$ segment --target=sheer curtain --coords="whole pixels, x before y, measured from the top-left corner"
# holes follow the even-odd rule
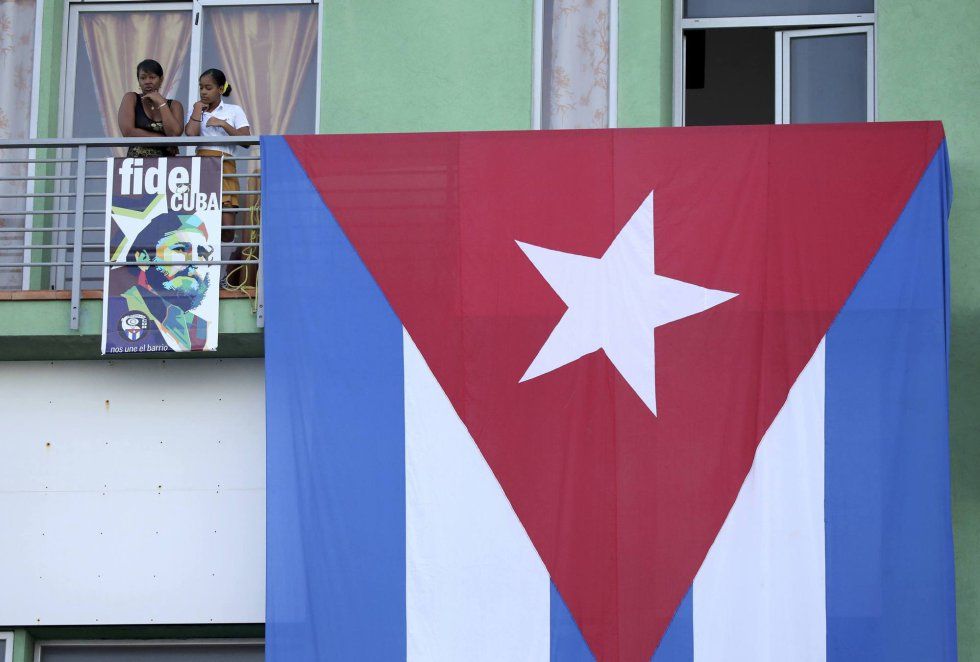
[[[180,88],[181,64],[187,57],[191,36],[191,12],[148,11],[144,12],[83,12],[79,18],[80,28],[89,60],[105,136],[118,137],[117,113],[120,101],[125,92],[138,89],[135,67],[141,60],[156,59],[164,69],[165,79],[164,96],[174,98]]]
[[[29,135],[31,108],[33,53],[36,0],[0,0],[0,139],[26,139]],[[0,236],[0,264],[23,262],[23,252],[10,248],[25,244],[25,234],[18,232],[2,232]],[[22,267],[0,267],[0,289],[20,289],[22,284]],[[26,182],[0,180],[0,195],[23,195],[26,191]],[[27,164],[0,164],[0,177],[24,177],[27,172]],[[0,228],[24,228],[24,216],[0,216]],[[25,198],[2,198],[0,208],[17,209],[30,207]],[[8,159],[25,158],[26,150],[5,151],[3,157]]]
[[[315,4],[272,7],[219,7],[209,13],[208,19],[213,27],[220,64],[233,88],[237,104],[242,106],[250,122],[253,134],[286,134],[301,92],[301,84],[316,48],[317,30]]]
[[[610,0],[544,0],[544,24],[543,99],[542,128],[603,128],[609,125],[609,55],[610,33],[609,28]]]

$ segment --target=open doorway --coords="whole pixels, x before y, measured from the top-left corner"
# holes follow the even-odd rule
[[[772,124],[775,120],[775,54],[773,46],[773,30],[768,28],[693,30],[686,33],[687,43],[685,91],[686,126],[694,126],[733,124]]]

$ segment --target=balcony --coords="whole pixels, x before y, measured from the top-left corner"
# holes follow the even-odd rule
[[[236,288],[223,288],[220,293],[219,350],[206,355],[212,358],[262,356],[264,319],[259,259],[232,259],[235,248],[259,248],[261,175],[258,137],[221,138],[97,139],[42,139],[26,141],[0,141],[0,360],[54,360],[99,358],[102,317],[102,286],[106,268],[105,231],[106,157],[122,156],[130,143],[176,145],[185,151],[199,145],[230,144],[249,148],[247,153],[230,158],[238,167],[240,207],[234,208],[236,237],[248,240],[224,244],[221,260],[209,262],[255,275]],[[189,354],[167,354],[174,358]]]

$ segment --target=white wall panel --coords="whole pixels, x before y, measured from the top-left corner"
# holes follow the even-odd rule
[[[0,363],[0,605],[0,625],[264,622],[265,464],[264,372],[261,359],[173,359],[154,360]]]

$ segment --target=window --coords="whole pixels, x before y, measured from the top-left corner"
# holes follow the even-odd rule
[[[233,87],[232,101],[245,109],[254,134],[315,133],[318,95],[319,3],[274,0],[258,3],[247,0],[197,0],[190,2],[133,3],[129,2],[73,3],[70,7],[65,89],[61,134],[67,137],[94,137],[117,136],[116,114],[121,96],[136,86],[135,65],[146,57],[159,61],[165,70],[165,95],[179,100],[187,107],[198,98],[197,75],[204,69],[215,67],[224,71]]]
[[[0,632],[0,662],[12,662],[13,656],[13,634],[9,632]]]
[[[680,126],[735,124],[798,123],[872,121],[875,117],[874,0],[678,0],[675,6],[674,73],[674,124]]]
[[[616,126],[616,93],[618,22],[618,0],[534,0],[534,52],[532,110],[532,128],[603,128]]]

